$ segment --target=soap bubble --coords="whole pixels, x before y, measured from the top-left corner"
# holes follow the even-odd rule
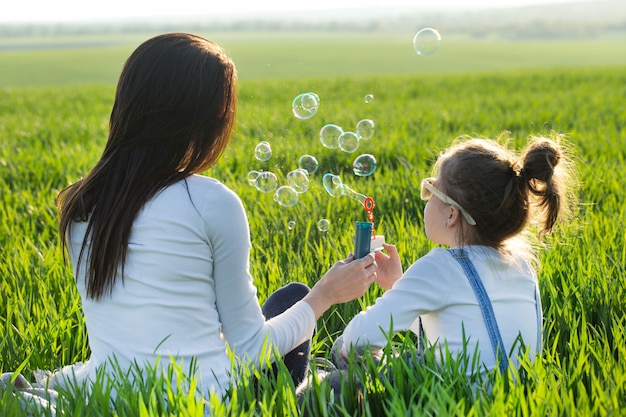
[[[373,136],[375,129],[375,125],[373,120],[367,119],[363,119],[358,122],[356,128],[356,132],[359,140],[365,140],[369,139]]]
[[[306,170],[309,175],[310,175],[317,171],[318,167],[319,166],[318,161],[314,156],[304,154],[306,155],[303,155],[299,158],[298,163],[300,168]]]
[[[329,220],[325,219],[320,219],[317,224],[318,230],[322,232],[327,232],[330,228],[330,224]]]
[[[413,46],[415,51],[418,55],[425,56],[429,56],[434,54],[439,49],[441,41],[441,36],[436,29],[428,28],[423,28],[416,33],[413,39]]]
[[[255,170],[250,170],[247,175],[247,179],[250,185],[255,186],[256,186],[257,180],[260,174],[260,172]]]
[[[260,172],[256,180],[256,188],[260,191],[268,193],[273,191],[277,188],[278,182],[276,175],[273,173],[268,171]]]
[[[269,142],[265,141],[261,141],[256,145],[255,150],[255,158],[261,161],[266,161],[270,159],[272,155],[272,152],[271,147]]]
[[[300,168],[295,170],[288,173],[287,176],[287,181],[290,187],[298,193],[304,193],[308,188],[309,184],[309,180],[307,171]]]
[[[338,142],[340,149],[346,152],[351,153],[357,150],[359,145],[359,138],[356,133],[352,132],[344,132],[339,138]]]
[[[365,95],[365,103],[369,104],[373,102],[374,100],[374,95],[372,94],[369,94]]]
[[[332,173],[328,173],[323,176],[322,181],[323,185],[325,189],[330,195],[334,197],[338,197],[342,196],[344,191],[343,187],[343,183],[341,179],[338,175],[330,174]]]
[[[298,201],[298,193],[294,189],[289,186],[282,186],[275,190],[274,197],[275,201],[282,206],[287,207],[294,206]]]
[[[339,148],[339,137],[344,133],[342,128],[334,124],[326,124],[320,131],[320,140],[324,147],[331,149]]]
[[[334,197],[340,197],[344,195],[350,198],[363,204],[367,198],[367,196],[363,194],[357,192],[342,182],[341,178],[337,175],[329,173],[324,175],[322,180],[324,187],[329,194]]]
[[[343,184],[343,195],[344,195],[354,200],[359,202],[360,204],[364,204],[364,203],[367,198],[367,196],[363,194],[357,192],[345,184]]]
[[[289,220],[287,226],[289,230],[291,230],[295,229],[296,225],[296,222],[292,220]]]
[[[310,92],[308,93],[300,94],[293,100],[292,105],[292,110],[294,115],[298,118],[303,120],[308,119],[312,117],[316,114],[320,104],[320,100],[318,95],[314,93]]]
[[[374,156],[370,154],[362,154],[355,159],[353,163],[353,171],[355,175],[364,177],[372,175],[375,171],[377,167],[377,162]]]

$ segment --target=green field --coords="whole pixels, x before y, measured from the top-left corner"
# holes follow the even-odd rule
[[[320,392],[320,407],[331,415],[354,415],[359,409],[365,415],[623,415],[626,404],[626,259],[624,179],[626,164],[626,52],[623,44],[603,43],[576,51],[580,44],[471,44],[445,44],[432,59],[421,59],[401,40],[381,45],[372,40],[355,54],[356,42],[326,43],[293,39],[270,43],[258,37],[260,46],[226,37],[222,40],[240,66],[241,80],[238,125],[230,146],[220,163],[210,173],[240,194],[249,216],[253,247],[251,266],[261,301],[273,290],[294,279],[313,284],[332,263],[352,250],[353,222],[366,219],[363,209],[352,199],[329,197],[320,183],[324,172],[339,173],[347,185],[376,199],[376,229],[398,247],[405,268],[434,246],[424,236],[418,183],[428,172],[439,150],[461,134],[495,137],[509,130],[512,146],[521,147],[530,134],[565,133],[572,145],[581,183],[575,216],[547,239],[548,247],[541,252],[540,284],[545,318],[543,356],[533,364],[524,363],[514,387],[495,374],[493,390],[469,388],[466,378],[450,368],[398,375],[398,385],[385,391],[375,383],[370,386],[361,405],[349,400],[329,404],[330,393]],[[0,52],[0,283],[0,372],[20,370],[30,379],[36,369],[51,369],[89,358],[87,336],[70,268],[64,264],[57,237],[55,199],[58,191],[87,172],[103,150],[117,71],[134,44],[87,50],[78,49]],[[142,385],[118,381],[119,398],[110,406],[106,389],[92,393],[87,404],[80,393],[62,392],[60,408],[70,415],[201,415],[201,403],[179,392],[167,394],[167,380],[147,377]],[[245,381],[237,386],[227,404],[211,398],[214,415],[298,415],[291,387],[280,380],[261,380],[263,391],[258,395]],[[252,169],[273,170],[282,182],[303,152],[316,155],[321,165],[296,207],[284,208],[246,183],[247,172]],[[376,121],[376,134],[353,154],[323,148],[317,136],[322,125],[333,122],[349,130],[363,117]],[[323,356],[347,320],[382,293],[374,286],[363,299],[333,308],[319,321],[315,350]],[[319,113],[310,120],[297,120],[290,114],[291,101],[299,92],[315,91],[323,100]],[[380,164],[372,177],[355,177],[351,172],[352,160],[360,153],[373,153]],[[253,157],[254,146],[263,139],[271,142],[274,156],[264,164]],[[0,408],[8,415],[22,415],[16,399],[7,391],[0,395]],[[324,234],[315,225],[322,217],[331,221],[331,229]],[[412,345],[411,337],[401,334],[396,343]],[[376,96],[372,104],[365,104],[363,97],[370,92]],[[366,369],[362,377],[376,377],[376,369]],[[294,231],[286,227],[289,220],[297,222]]]
[[[241,80],[286,79],[309,77],[350,77],[380,75],[400,75],[511,70],[534,68],[564,68],[626,65],[626,42],[622,39],[601,38],[588,40],[534,41],[507,41],[487,38],[482,40],[460,37],[445,38],[439,51],[431,57],[421,57],[414,53],[412,46],[412,33],[275,32],[259,33],[218,32],[201,34],[222,44],[233,57],[237,64]],[[154,33],[138,35],[110,35],[75,37],[7,38],[0,41],[0,87],[88,84],[115,84],[124,61],[136,46]]]

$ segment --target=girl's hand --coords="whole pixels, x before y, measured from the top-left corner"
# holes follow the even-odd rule
[[[336,262],[326,273],[313,287],[303,300],[310,304],[317,319],[329,308],[335,304],[344,303],[360,297],[364,294],[376,278],[378,268],[373,254],[369,254],[360,259],[354,260],[353,255],[343,260]]]
[[[385,290],[391,289],[395,282],[403,276],[403,271],[399,256],[396,247],[393,245],[387,244],[383,244],[383,248],[390,255],[387,255],[379,251],[375,253],[375,259],[378,266],[377,277],[376,282]]]

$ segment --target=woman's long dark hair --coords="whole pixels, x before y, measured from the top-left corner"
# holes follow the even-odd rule
[[[63,190],[57,200],[63,249],[67,250],[69,230],[73,222],[89,222],[78,261],[88,260],[86,278],[87,297],[97,299],[111,292],[120,266],[123,273],[128,241],[134,220],[144,204],[160,190],[195,173],[202,172],[215,164],[227,146],[234,123],[236,108],[236,70],[233,62],[217,44],[195,35],[172,33],[157,36],[141,44],[126,61],[118,83],[110,120],[109,135],[103,154],[91,172],[84,178]]]

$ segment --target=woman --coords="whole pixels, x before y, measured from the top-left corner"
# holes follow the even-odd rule
[[[59,194],[60,234],[73,266],[87,326],[91,355],[87,363],[70,366],[50,376],[51,386],[93,380],[97,369],[113,359],[124,369],[136,361],[139,365],[160,363],[166,367],[170,356],[186,365],[196,360],[198,381],[203,392],[224,393],[231,379],[227,346],[239,357],[258,361],[267,342],[285,356],[296,348],[306,353],[317,320],[332,304],[345,302],[361,296],[374,280],[377,268],[372,255],[358,260],[347,259],[338,262],[309,290],[301,285],[289,285],[270,297],[267,321],[260,308],[249,267],[250,237],[246,215],[238,195],[217,180],[199,175],[216,164],[226,147],[234,124],[236,103],[236,71],[234,63],[217,44],[195,35],[176,33],[157,36],[141,44],[128,59],[120,76],[110,120],[110,131],[103,155],[88,175]],[[291,370],[297,384],[306,372],[307,356]]]

